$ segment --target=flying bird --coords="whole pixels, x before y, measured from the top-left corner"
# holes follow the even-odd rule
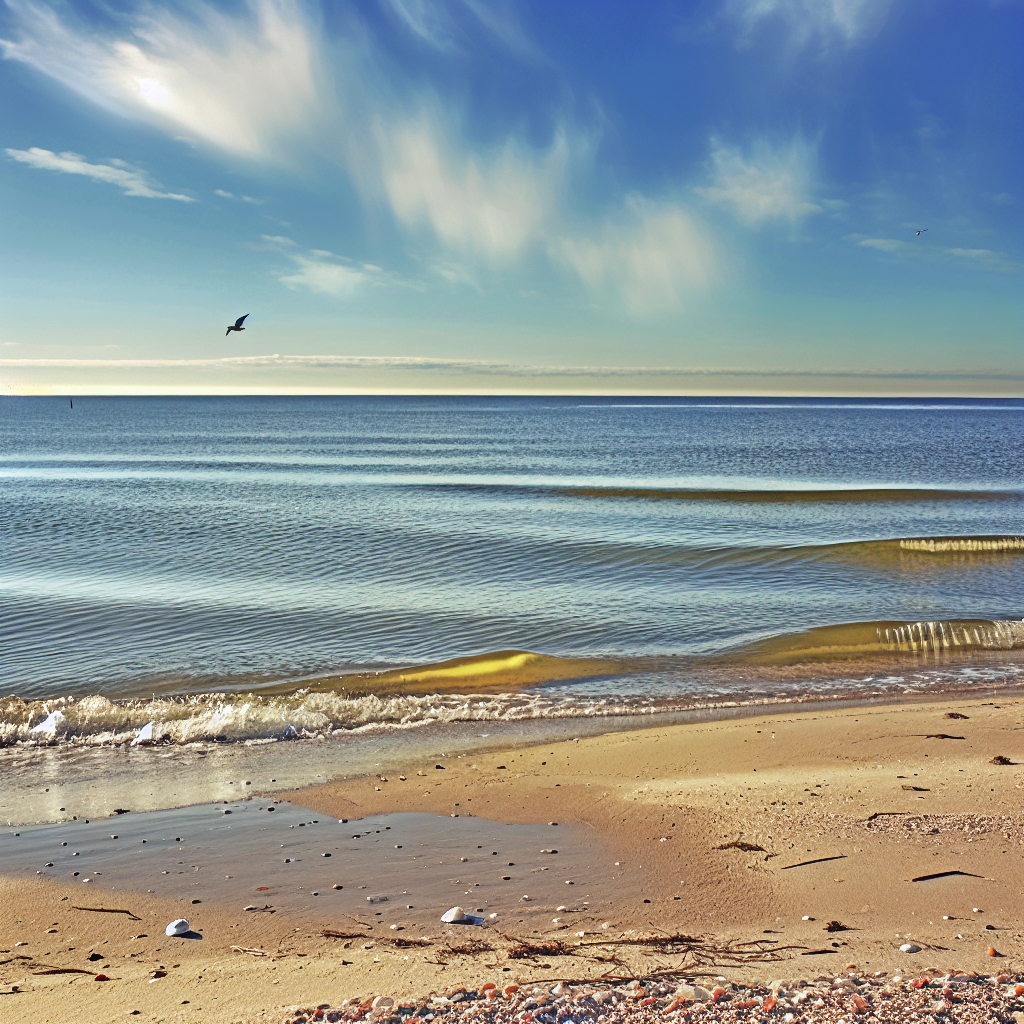
[[[235,324],[227,327],[225,337],[233,331],[244,331],[245,329],[242,325],[249,314],[246,314],[236,320]]]
[[[920,229],[915,232],[916,236],[920,236],[929,229],[925,228],[926,229]]]

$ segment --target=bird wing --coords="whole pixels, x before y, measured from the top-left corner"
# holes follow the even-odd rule
[[[226,336],[228,336],[234,328],[229,326],[226,331],[225,337]]]
[[[250,314],[246,314],[236,320],[235,324],[235,328],[240,328],[246,318]]]

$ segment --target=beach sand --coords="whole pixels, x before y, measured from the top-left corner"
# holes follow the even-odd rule
[[[955,970],[1018,976],[1024,966],[1024,784],[1020,766],[991,763],[998,756],[1024,763],[1024,701],[1015,696],[800,711],[793,706],[771,708],[754,717],[662,727],[505,751],[444,756],[409,764],[388,764],[373,777],[341,780],[285,794],[292,803],[334,820],[416,811],[544,827],[557,854],[534,854],[552,866],[544,876],[495,861],[489,850],[466,849],[462,879],[486,875],[496,919],[481,927],[447,927],[438,918],[450,905],[477,900],[453,883],[450,897],[403,920],[397,905],[383,918],[306,911],[256,915],[230,903],[93,889],[22,875],[0,879],[0,1021],[246,1021],[291,1019],[285,1009],[380,995],[406,999],[467,985],[525,983],[538,979],[644,975],[681,966],[738,981],[810,978],[848,968],[913,975]],[[755,957],[707,953],[714,966],[695,964],[695,954],[633,945],[600,946],[602,940],[680,933],[706,937],[708,950],[752,941],[792,948]],[[509,958],[510,937],[557,940],[589,954]],[[203,940],[165,938],[163,925],[185,916]],[[84,905],[133,911],[129,915],[72,909]],[[323,937],[323,928],[352,932],[353,938]],[[558,870],[562,856],[574,857],[572,872]],[[898,951],[906,941],[922,948],[915,954]],[[482,943],[475,951],[457,951],[471,939]],[[430,945],[394,946],[424,936]],[[534,879],[538,896],[520,901]],[[39,973],[50,968],[84,973]]]

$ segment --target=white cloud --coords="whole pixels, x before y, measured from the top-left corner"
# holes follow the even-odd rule
[[[762,140],[754,144],[749,155],[745,155],[737,148],[726,146],[716,139],[711,142],[712,186],[696,189],[708,202],[730,208],[740,220],[754,227],[768,221],[788,221],[793,223],[807,215],[821,212],[822,207],[810,201],[816,176],[816,150],[797,135],[788,146],[776,148]]]
[[[215,189],[214,194],[224,198],[233,199],[236,197],[232,193],[224,190],[219,189]]]
[[[106,164],[90,164],[81,156],[72,152],[57,154],[45,149],[33,147],[28,150],[5,149],[6,153],[15,160],[35,168],[85,176],[97,181],[112,184],[122,189],[126,195],[139,197],[169,199],[186,202],[195,202],[192,197],[158,190],[148,182],[143,172],[129,167],[124,161],[116,160]]]
[[[295,254],[292,258],[298,269],[296,273],[283,275],[279,279],[290,288],[305,288],[311,291],[340,298],[349,298],[368,280],[368,274],[362,270],[348,265]]]
[[[428,229],[443,245],[496,262],[516,257],[543,235],[556,211],[558,194],[563,185],[568,165],[569,149],[565,136],[558,134],[547,151],[536,152],[512,139],[488,155],[471,152],[435,117],[424,111],[419,118],[396,127],[378,120],[375,133],[379,148],[381,175],[389,202],[398,220],[411,229]]]
[[[753,33],[765,23],[774,21],[782,24],[787,32],[791,47],[801,48],[814,41],[823,46],[837,43],[848,47],[875,33],[884,21],[892,0],[727,0],[725,12],[738,22],[741,30],[741,43],[749,44]]]
[[[294,0],[252,0],[249,16],[234,19],[208,6],[193,6],[194,20],[188,23],[156,4],[134,19],[130,35],[107,36],[63,22],[52,8],[22,0],[7,0],[21,33],[19,40],[0,40],[4,56],[27,63],[108,109],[153,123],[180,135],[250,158],[282,159],[288,156],[288,142],[300,132],[313,132],[319,110],[330,101],[319,84],[319,56],[314,32],[307,26]]]
[[[687,293],[706,286],[714,276],[716,262],[712,243],[698,228],[685,208],[675,203],[658,203],[631,196],[621,217],[607,219],[597,237],[562,238],[551,242],[550,252],[553,258],[570,268],[594,291],[599,293],[616,292],[631,313],[641,315],[677,308]]]

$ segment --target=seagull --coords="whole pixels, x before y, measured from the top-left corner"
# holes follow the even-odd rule
[[[920,229],[915,232],[916,236],[920,236],[929,229],[925,228],[926,229]]]
[[[226,332],[225,337],[233,331],[244,331],[245,329],[242,325],[249,314],[246,314],[239,318],[238,318],[233,326],[228,326]]]

